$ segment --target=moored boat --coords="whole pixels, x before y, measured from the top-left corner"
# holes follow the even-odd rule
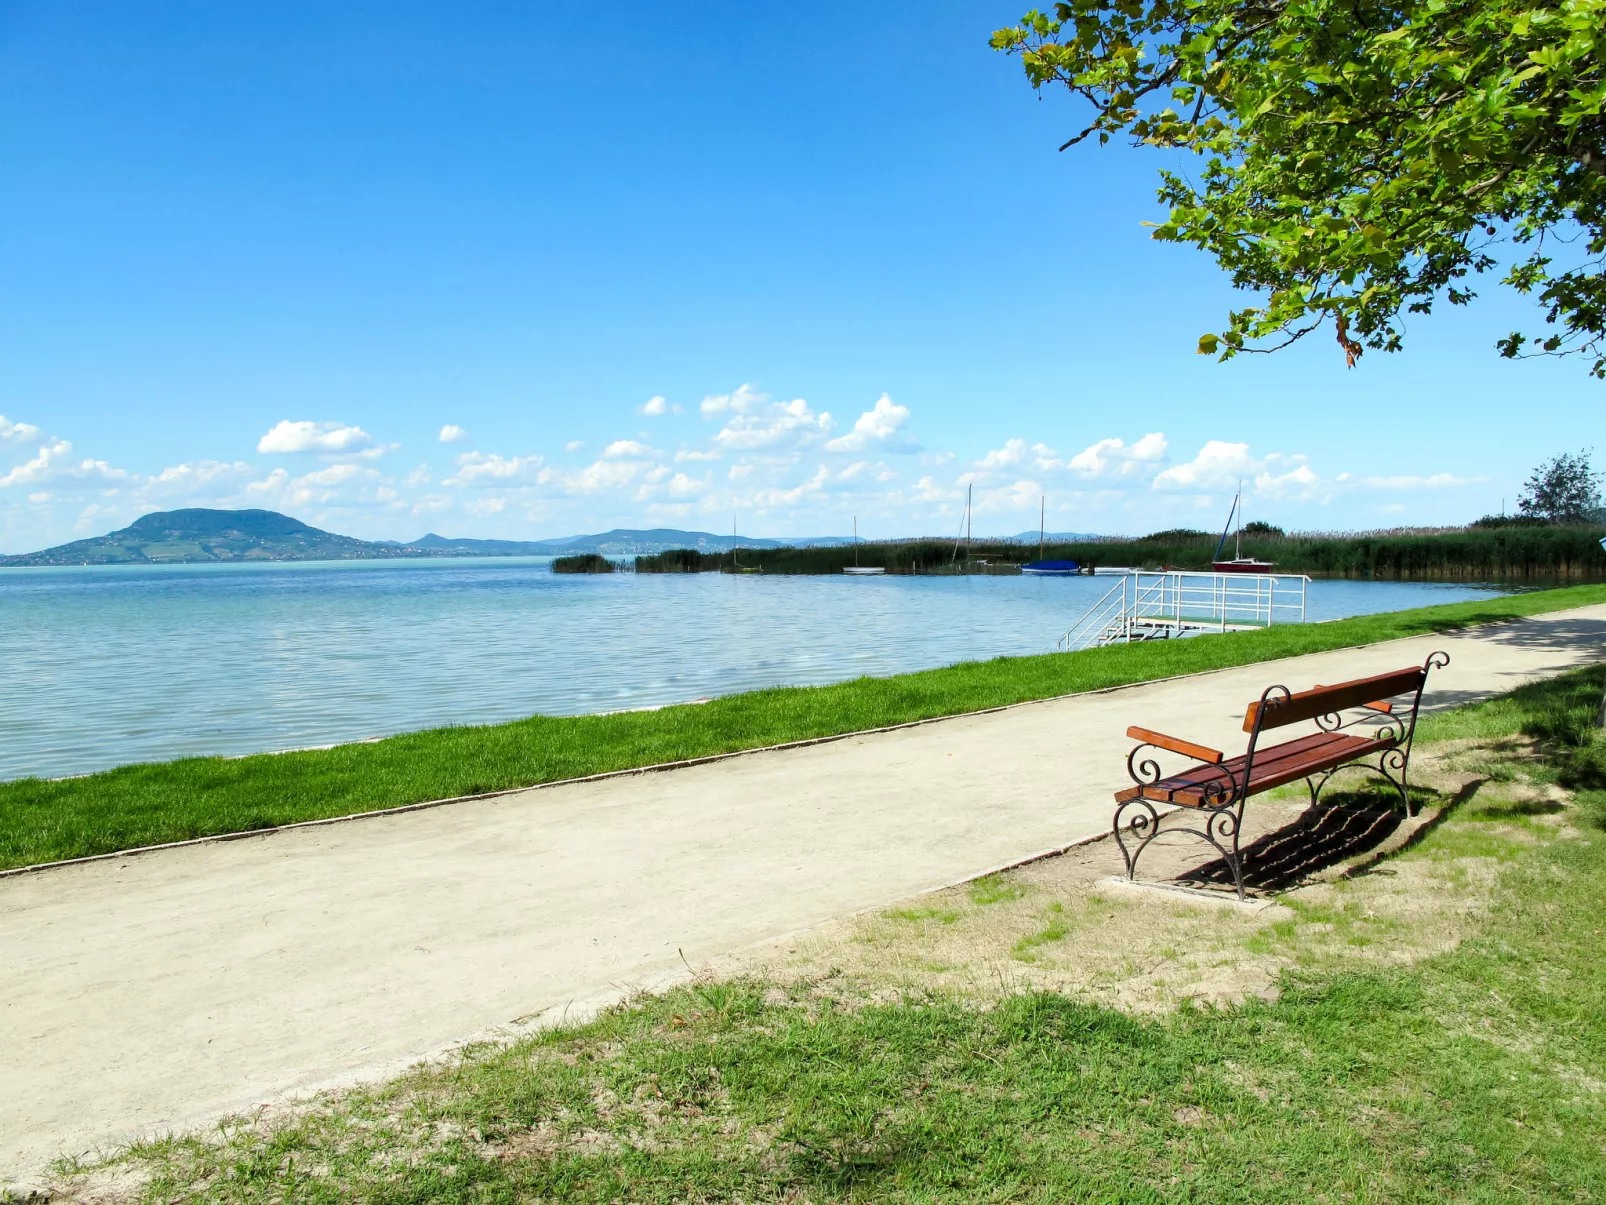
[[[1275,563],[1263,561],[1250,557],[1244,557],[1231,560],[1212,562],[1212,567],[1215,572],[1222,573],[1239,573],[1262,574],[1267,573],[1275,567]]]
[[[844,574],[857,576],[884,575],[886,571],[884,567],[862,567],[858,565],[859,540],[855,515],[853,522],[854,557],[855,563],[851,566],[843,567]]]
[[[1038,560],[1021,566],[1021,574],[1041,576],[1072,576],[1080,574],[1081,569],[1078,563],[1072,560],[1051,560]]]
[[[1219,573],[1267,574],[1274,569],[1275,563],[1241,555],[1241,536],[1243,528],[1241,509],[1242,483],[1240,478],[1237,494],[1212,561],[1213,570]],[[1235,534],[1234,558],[1223,560],[1221,555],[1235,516],[1240,521]]]

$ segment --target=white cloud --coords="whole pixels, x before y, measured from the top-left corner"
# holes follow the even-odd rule
[[[829,433],[833,422],[828,412],[814,413],[802,398],[785,403],[746,403],[743,409],[736,411],[714,438],[715,446],[726,451],[746,451],[788,445],[800,447]]]
[[[659,456],[663,454],[643,443],[633,440],[617,440],[607,445],[602,454],[603,459],[614,459],[631,458],[638,459]]]
[[[268,476],[262,480],[248,483],[245,488],[248,495],[273,495],[281,492],[288,483],[290,479],[288,472],[282,468],[276,468],[270,472]]]
[[[1248,444],[1211,440],[1206,442],[1192,461],[1170,467],[1157,475],[1154,481],[1155,488],[1204,491],[1233,489],[1240,478],[1252,478],[1263,469],[1265,463],[1251,456]]]
[[[1255,457],[1246,443],[1212,440],[1206,442],[1192,461],[1167,468],[1154,478],[1153,485],[1156,490],[1226,494],[1236,489],[1240,481],[1249,484],[1254,494],[1276,498],[1292,498],[1303,501],[1328,500],[1322,480],[1309,464],[1306,456],[1299,454],[1271,453],[1264,457]]]
[[[1163,433],[1155,432],[1147,434],[1131,446],[1130,453],[1132,459],[1143,461],[1155,461],[1163,458],[1168,450],[1168,442]]]
[[[1142,472],[1146,466],[1163,458],[1168,448],[1168,443],[1163,433],[1155,432],[1145,435],[1130,446],[1118,437],[1100,440],[1071,458],[1068,463],[1072,470],[1087,478],[1096,478],[1116,475],[1129,476]]]
[[[519,480],[531,478],[544,462],[540,455],[505,458],[496,453],[486,454],[476,451],[459,455],[459,466],[454,475],[444,479],[443,484],[454,486],[509,484]]]
[[[117,513],[117,507],[99,504],[90,504],[84,508],[76,518],[74,526],[76,532],[84,532],[106,526],[105,520]]]
[[[251,480],[255,471],[245,462],[226,462],[204,460],[168,467],[144,482],[139,491],[143,498],[215,498],[231,494]]]
[[[572,453],[581,450],[584,446],[584,442],[580,440],[571,440],[564,445],[565,451]]]
[[[466,509],[475,516],[484,517],[504,512],[507,502],[505,498],[479,498],[466,503]]]
[[[51,478],[57,465],[71,450],[71,444],[63,440],[57,440],[40,449],[32,459],[16,466],[0,479],[0,488],[23,484],[43,483]]]
[[[702,451],[686,449],[683,448],[674,455],[675,462],[702,462],[720,459],[720,452],[712,450]]]
[[[23,422],[14,422],[7,419],[4,415],[0,415],[0,440],[14,440],[20,442],[28,442],[37,438],[41,431],[37,426]]]
[[[757,392],[748,384],[744,383],[729,395],[709,395],[704,398],[700,407],[701,414],[705,419],[724,412],[745,413],[768,400],[769,395]]]
[[[736,499],[746,507],[759,509],[796,505],[806,497],[819,494],[830,480],[830,474],[826,466],[820,465],[810,479],[790,489],[770,488],[759,490],[747,497]]]
[[[546,479],[556,481],[571,493],[592,494],[628,485],[641,473],[643,466],[640,461],[620,460],[600,460],[573,474],[555,474]]]
[[[72,445],[66,440],[57,439],[40,447],[33,458],[13,468],[0,479],[0,488],[21,485],[43,484],[64,479],[129,481],[135,479],[131,473],[115,468],[104,461],[86,459],[76,462],[68,460]]]
[[[319,470],[312,471],[296,479],[295,484],[299,487],[325,487],[336,486],[363,476],[377,476],[377,472],[352,463],[338,463]]]
[[[648,416],[660,416],[671,413],[676,414],[682,413],[682,407],[678,404],[670,405],[663,396],[655,395],[638,408],[638,413]]]
[[[1268,470],[1255,475],[1254,487],[1257,494],[1279,497],[1293,496],[1303,498],[1310,498],[1319,483],[1317,475],[1301,457],[1285,458],[1267,458],[1272,461],[1284,459],[1299,462],[1286,472],[1278,474]]]
[[[359,427],[329,422],[294,421],[282,420],[258,440],[257,451],[266,454],[284,454],[310,452],[352,452],[372,445],[372,438]]]
[[[1008,439],[1002,448],[991,450],[977,463],[977,467],[985,471],[1018,465],[1025,459],[1028,449],[1025,440],[1017,438]]]
[[[850,433],[826,443],[827,450],[852,452],[867,450],[873,448],[894,453],[911,453],[919,451],[919,447],[900,433],[900,429],[910,416],[911,411],[906,407],[894,403],[888,394],[883,393],[872,409],[862,413]]]
[[[455,424],[445,424],[440,430],[438,438],[439,442],[444,443],[460,442],[467,439],[469,434],[465,428]]]

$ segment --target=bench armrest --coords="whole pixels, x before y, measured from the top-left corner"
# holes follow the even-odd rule
[[[1220,764],[1225,759],[1222,752],[1201,745],[1136,726],[1131,726],[1127,730],[1128,737],[1153,746],[1213,764]]]

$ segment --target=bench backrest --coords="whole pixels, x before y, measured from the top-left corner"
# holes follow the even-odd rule
[[[1296,693],[1285,698],[1275,697],[1264,703],[1265,715],[1261,717],[1262,703],[1258,701],[1249,705],[1243,727],[1245,732],[1255,732],[1257,718],[1262,729],[1276,728],[1388,699],[1394,696],[1418,692],[1426,677],[1426,672],[1421,666]]]

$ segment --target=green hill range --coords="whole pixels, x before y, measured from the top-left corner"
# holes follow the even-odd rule
[[[409,544],[367,541],[323,531],[280,513],[263,510],[223,510],[192,508],[145,515],[123,530],[31,553],[0,557],[0,567],[398,558],[554,555],[577,551],[622,554],[660,552],[667,548],[727,549],[734,543],[744,547],[776,547],[778,542],[665,529],[623,530],[544,541],[449,539],[430,533]]]
[[[279,513],[263,510],[229,511],[195,508],[147,514],[122,530],[33,553],[0,558],[0,566],[99,565],[238,561],[358,559],[442,555],[442,551],[371,542],[326,532]]]

